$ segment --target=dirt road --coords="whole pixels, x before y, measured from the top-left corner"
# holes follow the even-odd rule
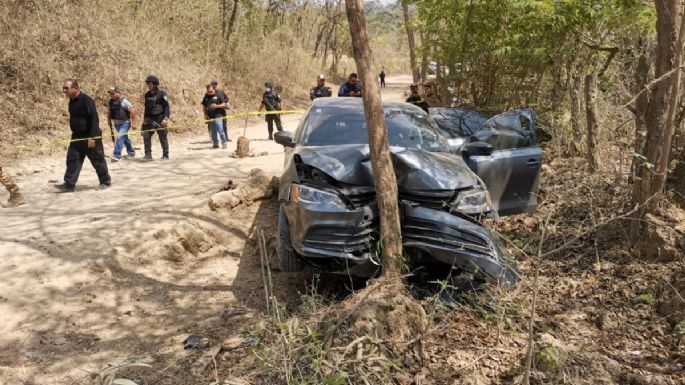
[[[229,158],[227,150],[213,150],[205,131],[192,138],[171,137],[170,161],[160,161],[161,151],[157,138],[153,137],[153,162],[130,160],[108,164],[114,185],[106,191],[96,191],[97,178],[90,164],[85,164],[76,193],[57,194],[51,185],[61,181],[64,170],[64,156],[28,160],[8,170],[15,175],[29,203],[19,208],[0,210],[0,384],[90,384],[86,370],[94,371],[106,363],[132,356],[142,357],[154,367],[143,375],[144,383],[167,384],[209,383],[209,371],[191,381],[186,378],[188,366],[198,356],[195,352],[184,351],[182,342],[190,333],[210,337],[216,343],[233,335],[241,336],[253,326],[263,308],[263,290],[259,259],[250,235],[254,227],[264,227],[272,241],[276,201],[268,200],[230,211],[214,212],[208,208],[208,198],[230,179],[239,181],[254,167],[276,175],[283,164],[283,148],[267,139],[264,120],[255,121],[247,127],[247,136],[256,152],[266,151],[269,155],[240,159]],[[308,275],[277,274],[276,279],[285,299],[296,298]],[[400,100],[410,77],[388,78],[383,94],[386,100]],[[242,122],[232,121],[230,125],[231,150],[235,149],[235,140],[242,132]],[[299,120],[299,114],[284,117],[284,128],[293,132]],[[135,147],[143,145],[136,135]]]

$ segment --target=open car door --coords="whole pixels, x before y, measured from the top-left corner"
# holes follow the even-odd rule
[[[500,216],[534,211],[537,206],[537,197],[539,180],[542,161],[542,151],[536,142],[534,110],[529,109],[522,109],[504,112],[491,118],[473,133],[468,143],[464,145],[462,153],[467,164],[484,182],[489,191],[494,207]],[[481,151],[469,151],[475,148]]]
[[[440,129],[445,135],[451,147],[455,153],[460,153],[462,147],[469,139],[482,125],[488,121],[488,118],[478,112],[459,108],[448,108],[429,108],[429,116],[433,119]]]

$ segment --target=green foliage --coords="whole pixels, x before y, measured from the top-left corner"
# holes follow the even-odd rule
[[[538,365],[547,370],[551,370],[553,371],[558,369],[560,364],[559,361],[559,357],[558,353],[555,348],[548,346],[539,351],[536,357]]]
[[[609,0],[414,0],[419,20],[417,28],[424,37],[422,48],[424,54],[445,66],[445,80],[471,93],[472,102],[479,106],[505,103],[530,104],[538,97],[542,76],[575,66],[601,66],[608,53],[596,47],[616,47],[626,51],[639,39],[653,34],[655,16],[653,7],[645,2],[634,0],[613,1]]]
[[[639,299],[641,303],[648,305],[652,305],[653,304],[655,300],[652,294],[648,293],[644,294],[639,295],[638,299]]]

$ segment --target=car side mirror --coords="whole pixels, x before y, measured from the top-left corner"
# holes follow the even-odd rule
[[[468,143],[462,147],[462,154],[466,156],[487,156],[492,154],[494,148],[491,144],[484,142],[476,141]]]
[[[293,132],[283,131],[277,131],[274,135],[274,141],[279,144],[283,145],[285,147],[295,147]]]

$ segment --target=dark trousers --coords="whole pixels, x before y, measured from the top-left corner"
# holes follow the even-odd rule
[[[64,178],[65,183],[71,186],[75,186],[78,180],[86,156],[95,169],[99,179],[100,184],[111,185],[111,180],[107,166],[102,140],[98,139],[95,142],[95,147],[91,149],[88,148],[86,140],[79,141],[70,143],[67,153],[66,164],[66,170]]]
[[[273,125],[275,121],[277,129],[279,131],[283,131],[280,115],[278,114],[267,114],[266,117],[267,126],[268,126],[269,139],[272,139],[273,135]]]
[[[381,87],[385,87],[386,85],[384,76],[383,78],[380,78],[380,81]]]
[[[157,125],[154,125],[150,123],[144,123],[142,126],[142,130],[145,156],[150,157],[152,153],[151,144],[152,136],[156,133],[158,134],[163,153],[163,157],[169,157],[168,134],[168,129],[162,129]],[[158,124],[159,124],[163,118],[158,119],[152,119]]]
[[[225,135],[226,139],[228,139],[229,138],[228,133],[227,118],[224,118],[223,121],[223,128]]]

